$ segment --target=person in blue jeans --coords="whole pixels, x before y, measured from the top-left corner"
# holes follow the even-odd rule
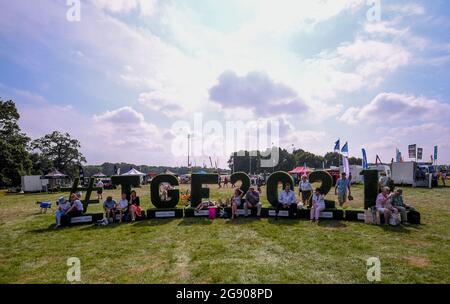
[[[71,206],[69,201],[66,201],[64,197],[60,197],[57,202],[58,204],[57,210],[56,210],[55,214],[56,220],[56,224],[55,228],[59,228],[61,225],[61,220],[62,216],[64,216],[67,211]]]

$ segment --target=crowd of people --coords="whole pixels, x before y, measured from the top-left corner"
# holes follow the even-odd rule
[[[320,213],[326,209],[325,198],[326,194],[319,188],[313,190],[313,186],[309,181],[307,175],[303,175],[298,184],[298,192],[301,202],[297,201],[296,193],[292,190],[290,185],[286,184],[284,188],[278,195],[278,203],[275,210],[275,219],[277,220],[281,210],[289,211],[290,216],[295,216],[299,209],[310,208],[310,222],[319,222]],[[390,217],[400,215],[402,224],[407,222],[407,210],[415,210],[403,201],[403,193],[401,189],[394,190],[394,184],[388,177],[381,175],[379,182],[380,188],[375,207],[377,211],[384,216],[385,224],[389,224]],[[128,198],[126,193],[122,193],[119,201],[114,200],[112,196],[108,196],[103,203],[103,207],[106,219],[111,222],[135,221],[142,216],[141,201],[134,189]],[[244,216],[248,217],[251,210],[255,210],[256,216],[261,218],[262,204],[260,199],[261,183],[256,181],[256,188],[252,185],[247,193],[243,193],[242,189],[236,188],[232,197],[220,203],[220,207],[231,207],[231,219],[233,220],[239,217],[239,209],[244,209]],[[72,194],[67,202],[63,196],[57,200],[56,221],[56,227],[60,227],[64,224],[70,222],[70,218],[82,215],[84,210],[83,204],[81,200],[81,192]],[[348,200],[352,200],[351,191],[351,176],[349,177],[343,172],[337,180],[335,186],[335,193],[339,204],[342,208]],[[161,184],[160,195],[163,201],[168,199],[167,191],[173,188],[167,184]],[[210,202],[203,202],[196,207],[197,211],[207,209],[216,205]],[[190,200],[190,196],[188,190],[181,198],[188,207]],[[103,198],[101,180],[96,185],[99,189],[97,193],[99,199]],[[229,181],[225,179],[223,187],[227,187]]]
[[[115,201],[112,196],[108,196],[103,203],[103,208],[106,220],[111,223],[116,221],[120,223],[127,221],[134,222],[143,215],[141,207],[140,199],[135,190],[132,190],[129,199],[126,193],[122,193],[119,202]],[[84,207],[81,198],[82,194],[79,192],[71,194],[70,199],[66,200],[64,197],[60,197],[57,202],[57,208],[55,213],[56,223],[55,229],[69,224],[71,218],[83,215]]]

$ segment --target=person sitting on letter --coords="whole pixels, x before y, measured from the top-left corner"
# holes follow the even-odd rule
[[[280,193],[279,197],[279,201],[277,205],[276,211],[276,215],[275,219],[277,220],[280,209],[289,209],[292,216],[297,213],[297,204],[296,200],[295,193],[294,191],[290,190],[290,185],[286,183],[285,189]]]
[[[310,218],[311,222],[317,221],[317,223],[319,222],[320,212],[321,212],[325,209],[325,205],[324,196],[321,192],[321,188],[317,188],[312,198],[312,205],[310,214]]]
[[[259,218],[261,215],[262,204],[260,202],[260,197],[259,192],[255,191],[255,187],[250,187],[250,188],[246,195],[246,201],[244,205],[245,215],[245,217],[248,217],[248,209],[251,208],[257,208],[257,217]]]

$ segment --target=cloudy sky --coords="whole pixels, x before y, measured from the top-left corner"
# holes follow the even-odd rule
[[[362,147],[367,149],[369,161],[374,161],[377,153],[387,163],[394,157],[396,146],[406,155],[407,145],[415,143],[424,148],[425,159],[429,160],[434,145],[439,145],[441,162],[450,163],[450,2],[442,0],[422,1],[381,0],[381,20],[374,20],[373,7],[364,0],[226,0],[82,0],[80,22],[69,22],[67,0],[0,0],[0,98],[15,100],[21,113],[20,127],[34,139],[54,130],[67,131],[81,141],[83,152],[91,165],[108,161],[120,161],[144,164],[178,165],[186,164],[186,159],[173,153],[173,124],[180,121],[191,123],[195,114],[203,114],[203,121],[217,121],[224,125],[227,120],[277,119],[280,123],[280,145],[291,150],[293,146],[322,154],[331,151],[335,140],[349,141],[351,155],[360,156]],[[196,164],[209,163],[206,155],[196,157]],[[226,157],[214,153],[223,168]]]

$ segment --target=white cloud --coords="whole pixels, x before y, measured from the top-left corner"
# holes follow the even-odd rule
[[[125,148],[129,148],[133,150],[152,149],[160,149],[161,145],[157,140],[160,132],[156,126],[145,121],[143,114],[136,111],[130,107],[123,107],[115,110],[109,111],[99,115],[94,115],[95,131],[100,135],[107,138],[110,145]]]
[[[141,93],[139,96],[139,103],[152,110],[163,114],[169,117],[181,117],[185,116],[187,112],[185,108],[180,104],[174,102],[170,102],[171,98],[170,94],[166,95],[161,91],[153,91],[151,92]]]
[[[404,15],[411,16],[423,15],[426,13],[425,8],[421,5],[417,3],[408,3],[404,4],[383,4],[381,9],[390,12],[392,12]]]
[[[95,5],[101,9],[114,13],[128,13],[137,9],[142,16],[151,16],[154,12],[157,0],[92,0]]]
[[[228,71],[221,74],[219,78],[218,83],[209,90],[210,99],[218,103],[225,108],[233,108],[240,107],[249,108],[259,116],[274,116],[284,114],[293,115],[308,111],[308,107],[293,89],[281,83],[274,82],[266,73],[262,72],[253,71],[244,76],[240,77],[234,71]]]
[[[392,93],[381,93],[374,98],[369,104],[361,107],[349,107],[339,119],[341,121],[350,124],[356,124],[360,122],[371,124],[390,123],[394,124],[415,122],[419,121],[440,120],[450,117],[450,105],[433,99],[429,99],[425,97],[419,97],[411,95]]]

